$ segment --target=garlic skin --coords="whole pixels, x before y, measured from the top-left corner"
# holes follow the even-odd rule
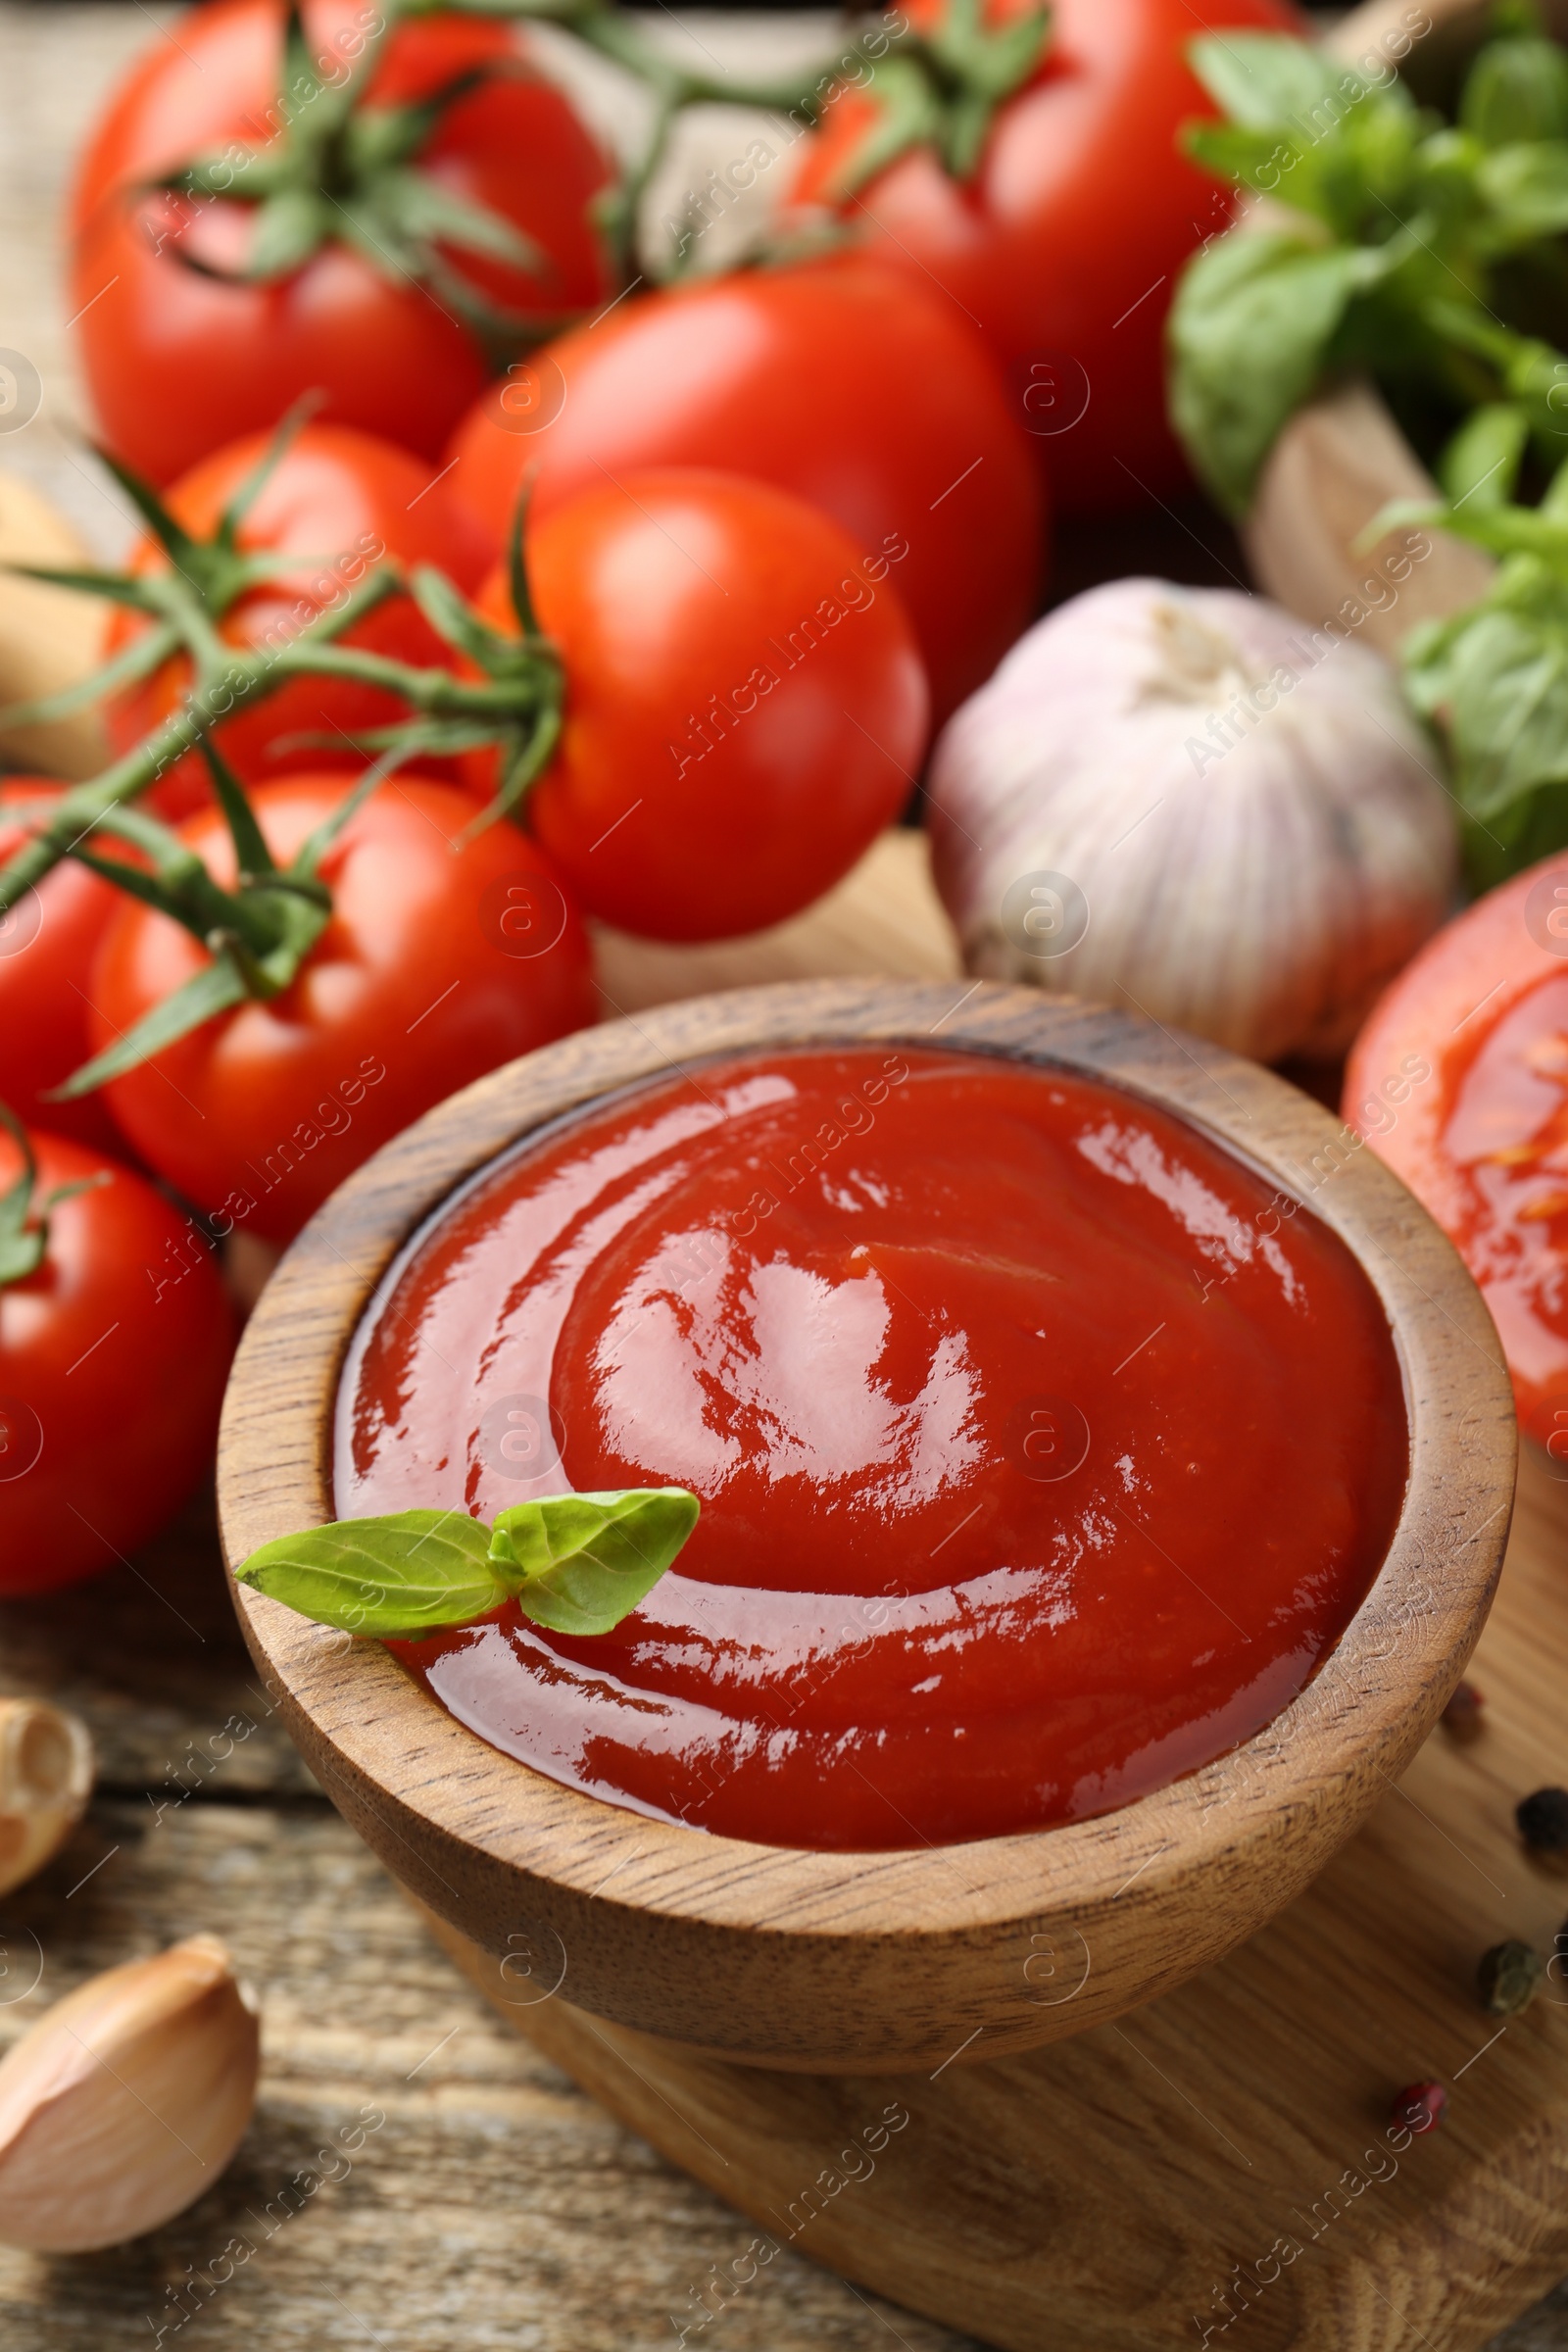
[[[0,2242],[41,2253],[66,2254],[102,2249],[158,2229],[215,2184],[244,2134],[254,2106],[259,2061],[259,2019],[233,1977],[227,1948],[212,1935],[198,1935],[154,1957],[107,1971],[61,2000],[0,2060]]]
[[[1266,1062],[1291,1053],[1327,1056],[1344,1050],[1376,996],[1450,910],[1458,856],[1451,805],[1389,666],[1367,649],[1300,622],[1263,598],[1130,578],[1088,591],[1037,623],[942,732],[929,772],[928,814],[935,878],[972,972],[1122,1004]],[[1044,874],[1076,884],[1065,930],[1055,902],[1024,932],[1017,886]],[[1044,954],[1054,913],[1064,952]]]
[[[84,1810],[93,1783],[93,1751],[87,1728],[78,1718],[42,1700],[0,1697],[0,1895],[11,1891],[36,1874],[59,1848]]]

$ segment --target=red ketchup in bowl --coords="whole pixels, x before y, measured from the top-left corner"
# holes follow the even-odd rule
[[[605,1100],[498,1161],[437,1213],[390,1270],[356,1336],[339,1392],[334,1495],[340,1516],[455,1506],[484,1517],[541,1493],[684,1484],[702,1497],[702,1520],[674,1567],[613,1634],[591,1641],[546,1633],[508,1607],[472,1626],[392,1648],[441,1703],[488,1741],[555,1779],[635,1810],[738,1838],[814,1849],[887,1849],[995,1836],[1097,1815],[1163,1786],[1245,1741],[1301,1690],[1355,1612],[1389,1545],[1405,1486],[1409,1443],[1400,1375],[1386,1317],[1365,1275],[1330,1229],[1200,1131],[1115,1087],[1011,1058],[877,1044],[748,1054]]]

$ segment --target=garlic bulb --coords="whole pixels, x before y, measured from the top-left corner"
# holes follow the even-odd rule
[[[254,2103],[259,2061],[259,2029],[255,2012],[232,1976],[227,1950],[216,1937],[200,1934],[152,1958],[118,1967],[89,1981],[58,2003],[0,2060],[0,2242],[47,2253],[76,2253],[113,2245],[163,2226],[216,2182],[247,2128]]]
[[[41,1700],[0,1697],[0,1895],[10,1891],[33,1876],[51,1858],[83,1813],[92,1783],[93,1763],[90,1736],[79,1719]]]
[[[1121,1004],[1261,1059],[1342,1051],[1376,996],[1446,914],[1455,883],[1456,842],[1450,804],[1387,664],[1352,640],[1310,629],[1262,598],[1129,578],[1085,593],[1047,617],[1017,643],[990,681],[950,720],[932,759],[928,813],[936,879],[972,971]]]

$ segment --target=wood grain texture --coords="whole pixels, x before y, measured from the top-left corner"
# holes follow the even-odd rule
[[[1195,1120],[1316,1207],[1358,1256],[1385,1303],[1403,1360],[1412,1420],[1411,1485],[1388,1559],[1339,1646],[1291,1708],[1230,1758],[1104,1817],[1035,1835],[869,1856],[785,1851],[651,1821],[553,1782],[484,1745],[415,1686],[384,1650],[331,1633],[243,1588],[235,1595],[248,1641],[285,1721],[335,1802],[420,1900],[493,1953],[537,1943],[585,2008],[622,2024],[764,2064],[866,2069],[939,2063],[983,2034],[989,2049],[1022,2048],[1113,2018],[1217,1959],[1307,1885],[1430,1730],[1480,1628],[1506,1538],[1514,1456],[1511,1403],[1491,1324],[1448,1244],[1370,1152],[1349,1149],[1329,1115],[1270,1073],[1137,1018],[1002,986],[834,981],[704,998],[565,1040],[485,1078],[410,1129],[348,1181],[284,1259],[248,1328],[230,1384],[220,1446],[220,1515],[230,1564],[271,1539],[330,1517],[331,1422],[340,1362],[372,1289],[403,1242],[454,1186],[536,1126],[609,1091],[716,1053],[809,1040],[865,1038],[944,1043],[1099,1072]],[[1037,1984],[1045,1952],[1078,1969],[1072,1999],[1042,2002]]]
[[[580,2091],[459,1979],[373,1856],[322,1797],[279,1725],[237,1633],[210,1506],[197,1505],[156,1545],[75,1592],[0,1605],[0,1687],[47,1691],[88,1719],[99,1750],[99,1785],[87,1818],[39,1878],[0,1899],[0,2051],[84,1977],[203,1930],[222,1935],[263,2005],[263,2080],[255,2118],[235,2161],[194,2208],[143,2241],[88,2257],[45,2261],[0,2246],[0,2341],[8,2352],[137,2352],[166,2323],[165,2352],[229,2352],[248,2343],[292,2352],[663,2352],[692,2284],[736,2251],[750,2226]],[[892,2328],[914,2352],[969,2352],[950,2331],[869,2299],[793,2252],[728,2328],[728,2352],[897,2352]],[[304,2196],[295,2178],[369,2103],[386,2115],[346,2177]],[[256,2252],[218,2292],[199,2288],[236,2233]]]
[[[770,2076],[690,2054],[547,1999],[523,2006],[493,1959],[438,1924],[435,1932],[500,2012],[618,2115],[752,2217],[760,2233],[699,2282],[688,2311],[689,2340],[744,2305],[777,2252],[801,2246],[858,2279],[1014,2352],[1168,2352],[1208,2339],[1259,2352],[1469,2352],[1558,2276],[1568,2256],[1568,1983],[1502,2027],[1483,2011],[1473,1982],[1480,1951],[1510,1935],[1548,1950],[1568,1903],[1568,1881],[1529,1861],[1511,1827],[1511,1807],[1528,1788],[1568,1777],[1568,1736],[1559,1697],[1568,1669],[1568,1487],[1550,1482],[1538,1456],[1527,1466],[1517,1537],[1476,1665],[1490,1700],[1482,1738],[1461,1747],[1440,1731],[1314,1885],[1246,1947],[1135,2016],[1022,2056],[882,2078]],[[1385,2131],[1396,2092],[1429,2077],[1452,2086],[1444,2130],[1400,2148]]]
[[[666,2352],[691,2286],[751,2233],[729,2209],[609,2115],[481,2001],[436,1948],[370,1853],[321,1800],[241,1806],[211,1793],[157,1821],[141,1795],[104,1797],[48,1874],[0,1907],[0,2050],[91,1972],[150,1953],[198,1929],[221,1934],[262,2003],[263,2076],[255,2118],[234,2161],[189,2212],[142,2241],[92,2256],[48,2260],[0,2246],[0,2339],[7,2352],[152,2352],[161,2326],[165,2352]],[[947,2329],[871,2301],[793,2253],[728,2332],[725,2352],[898,2352],[893,2328],[913,2352],[967,2352]]]

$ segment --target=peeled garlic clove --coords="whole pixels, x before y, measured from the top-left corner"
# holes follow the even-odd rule
[[[0,1698],[0,1895],[10,1891],[33,1876],[55,1853],[84,1810],[93,1780],[93,1754],[87,1728],[78,1718],[39,1699]]]
[[[0,2062],[0,2241],[40,2253],[78,2253],[121,2243],[165,2225],[217,2181],[248,2126],[255,2098],[259,2062],[259,2020],[232,1974],[227,1948],[212,1935],[198,1935],[158,1955],[102,1973],[60,2001]]]

